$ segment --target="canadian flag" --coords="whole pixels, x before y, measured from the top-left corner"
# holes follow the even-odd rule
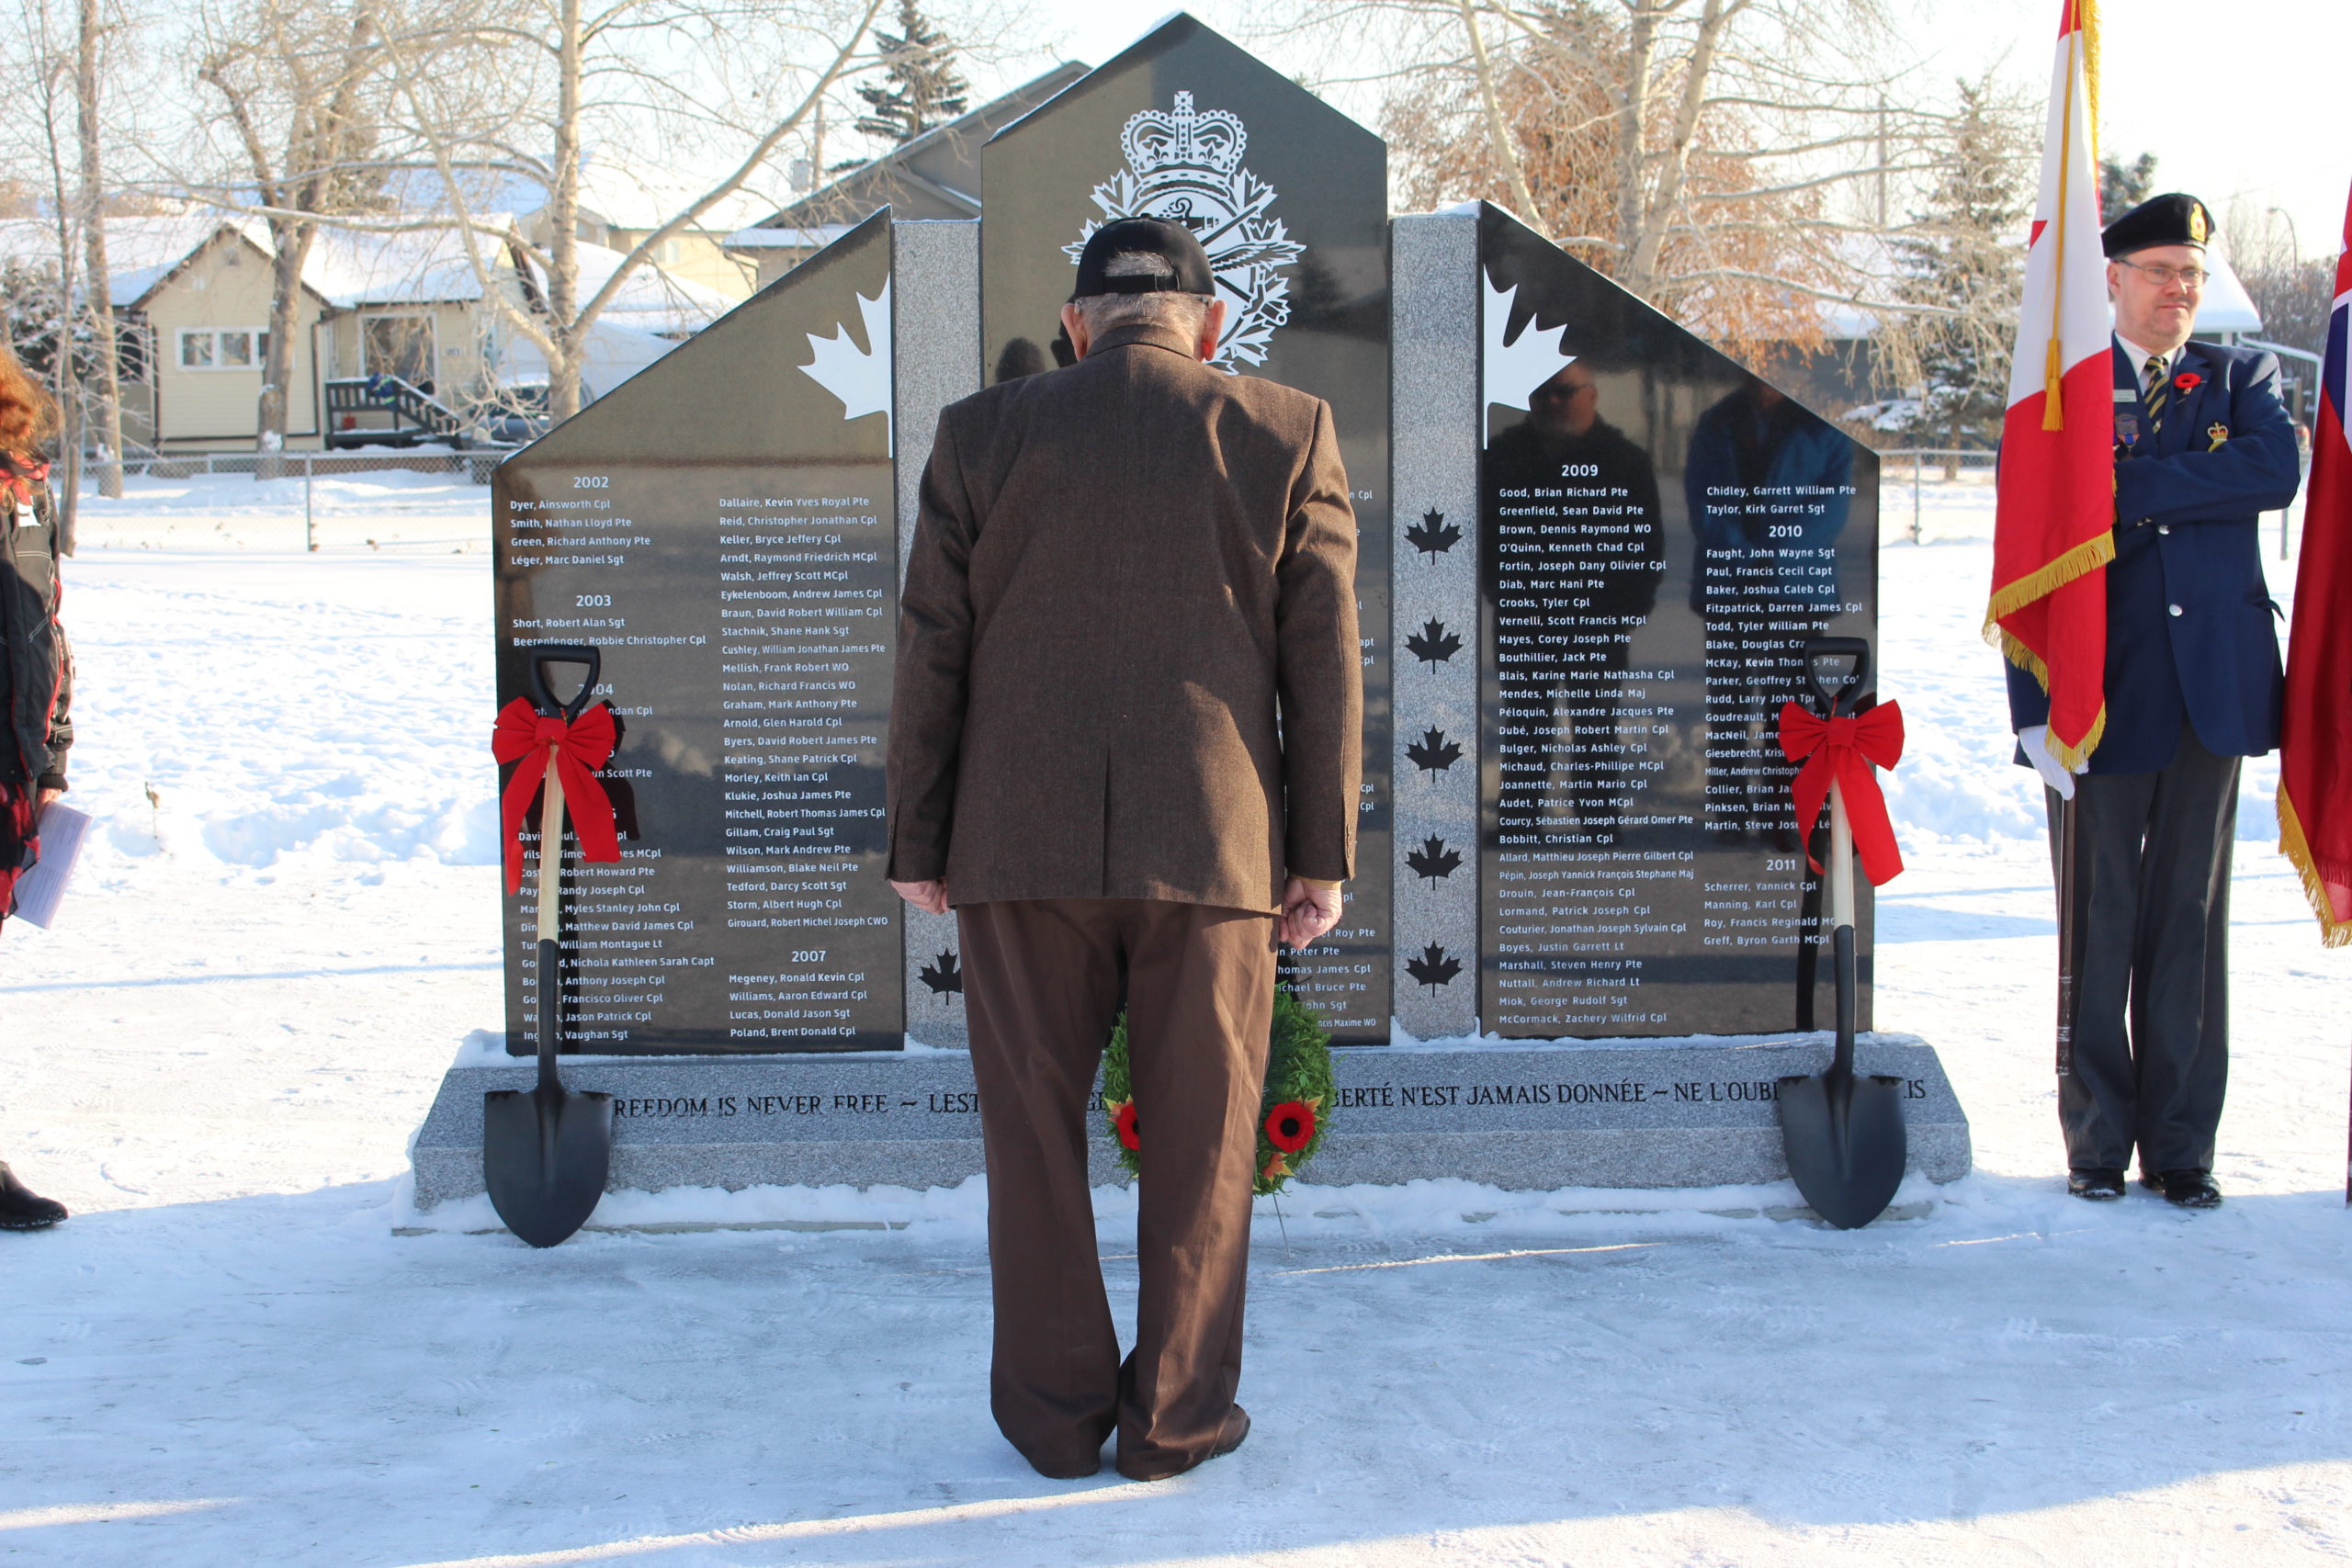
[[[2050,695],[2050,749],[2067,767],[2079,769],[2098,742],[2104,725],[2103,672],[2106,639],[2105,567],[2113,557],[2113,376],[2094,152],[2096,27],[2093,0],[2064,0],[2054,60],[2040,189],[2029,245],[2023,306],[2013,361],[1998,471],[1993,583],[1985,633],[2012,661],[2031,671]]]

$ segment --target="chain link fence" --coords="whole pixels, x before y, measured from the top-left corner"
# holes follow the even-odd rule
[[[336,452],[143,454],[111,462],[83,461],[78,493],[77,531],[84,538],[143,548],[206,547],[235,539],[266,547],[465,550],[486,547],[489,535],[488,484],[511,447],[458,449],[373,449]]]

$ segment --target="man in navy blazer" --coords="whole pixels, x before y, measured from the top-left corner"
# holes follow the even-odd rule
[[[2115,557],[2106,570],[2108,608],[2104,731],[2080,776],[2067,773],[2046,749],[2048,698],[2029,671],[2008,669],[2009,702],[2021,755],[2044,775],[2061,889],[2071,889],[2076,1010],[2070,1051],[2060,1062],[2060,1111],[2070,1167],[2069,1191],[2088,1200],[2120,1200],[2135,1149],[2143,1183],[2187,1208],[2221,1202],[2211,1171],[2226,1079],[2228,895],[2241,761],[2278,742],[2282,668],[2257,539],[2258,514],[2288,505],[2301,483],[2297,443],[2277,391],[2278,367],[2272,354],[2189,341],[2203,285],[2211,216],[2192,196],[2154,197],[2108,227],[2103,240],[2115,316]]]

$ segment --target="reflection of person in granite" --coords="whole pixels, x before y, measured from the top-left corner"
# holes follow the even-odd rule
[[[1186,229],[1155,220],[1121,220],[1091,237],[1065,318],[1076,364],[1001,383],[944,410],[926,475],[904,592],[888,761],[889,877],[911,904],[957,917],[988,1173],[995,1315],[992,1408],[1002,1431],[1037,1470],[1055,1478],[1092,1474],[1114,1428],[1122,1474],[1161,1480],[1238,1446],[1250,1422],[1237,1403],[1259,1106],[1269,1046],[1278,937],[1299,949],[1336,924],[1354,852],[1363,698],[1354,590],[1355,525],[1329,408],[1306,393],[1207,367],[1223,321],[1205,254]],[[1101,1055],[1124,999],[1142,1140],[1136,1349],[1123,1363],[1100,1272],[1087,1170],[1089,1102]]]
[[[1781,703],[1796,695],[1796,651],[1840,606],[1836,549],[1849,515],[1853,452],[1851,438],[1752,375],[1741,386],[1702,412],[1692,430],[1683,478],[1694,542],[1690,604],[1704,617],[1707,649],[1721,663],[1706,671],[1709,784],[1735,786],[1729,795],[1709,790],[1710,827],[1768,829],[1789,814],[1783,762],[1772,744]],[[1781,671],[1747,661],[1768,654],[1785,654]]]
[[[1654,604],[1665,556],[1658,487],[1649,454],[1600,415],[1599,386],[1590,366],[1578,359],[1532,392],[1529,418],[1494,438],[1483,464],[1489,512],[1503,527],[1502,539],[1531,547],[1486,554],[1487,591],[1497,610],[1498,636],[1532,639],[1505,644],[1498,699],[1506,709],[1542,709],[1542,713],[1505,712],[1504,765],[1497,808],[1503,831],[1531,831],[1618,819],[1625,775],[1593,764],[1622,760],[1614,709],[1620,677],[1630,667],[1632,636]],[[1572,803],[1553,795],[1563,774],[1568,775]],[[1519,592],[1500,589],[1505,580],[1525,585]],[[1608,640],[1572,642],[1579,635]]]

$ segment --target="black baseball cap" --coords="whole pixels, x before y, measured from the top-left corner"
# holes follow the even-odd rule
[[[2209,209],[2194,197],[2182,193],[2168,193],[2149,198],[2105,227],[2102,236],[2104,254],[2109,258],[2124,257],[2143,249],[2173,244],[2206,248],[2215,227]]]
[[[1146,216],[1116,220],[1097,229],[1087,241],[1080,259],[1072,300],[1097,295],[1171,292],[1212,296],[1216,282],[1206,253],[1192,231],[1180,223]],[[1104,270],[1113,256],[1134,252],[1159,255],[1170,264],[1171,273],[1104,276]]]

